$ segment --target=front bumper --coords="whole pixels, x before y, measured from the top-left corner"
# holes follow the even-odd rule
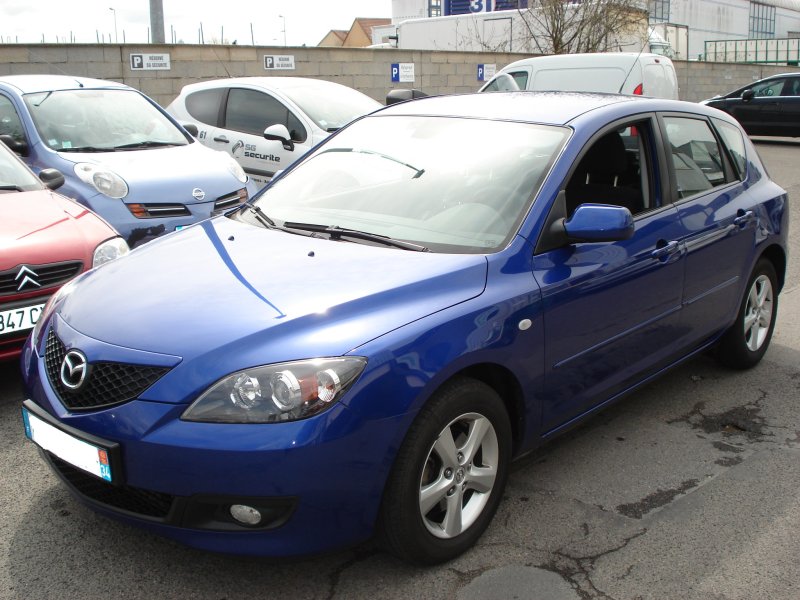
[[[30,343],[25,347],[24,378],[29,398],[51,422],[119,445],[119,477],[112,485],[42,451],[49,464],[80,500],[98,512],[145,528],[188,545],[218,552],[272,556],[290,556],[322,552],[362,542],[371,536],[393,452],[389,441],[397,436],[396,418],[365,422],[341,403],[314,418],[296,422],[256,425],[193,423],[179,420],[187,405],[137,399],[102,410],[70,412],[59,400],[48,378],[44,360]],[[258,526],[245,526],[232,518],[229,507],[235,503],[256,507],[265,517]]]

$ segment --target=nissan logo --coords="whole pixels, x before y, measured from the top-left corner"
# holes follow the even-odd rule
[[[84,354],[77,350],[70,350],[65,356],[62,362],[60,370],[60,379],[62,384],[67,388],[74,391],[80,388],[85,381],[88,374],[89,366],[86,358]]]
[[[202,189],[198,188],[194,188],[192,192],[193,197],[197,200],[200,201],[204,199],[205,197],[205,193]]]

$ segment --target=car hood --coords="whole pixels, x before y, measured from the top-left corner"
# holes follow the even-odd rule
[[[212,150],[195,142],[183,146],[94,153],[78,153],[60,152],[58,156],[72,163],[86,162],[101,165],[115,172],[125,180],[129,187],[129,194],[123,198],[123,202],[170,203],[189,204],[212,201],[246,186],[229,171],[224,153]],[[197,188],[203,193],[195,192]]]
[[[219,217],[166,236],[88,274],[59,307],[59,313],[69,326],[89,337],[117,346],[185,358],[218,355],[218,361],[227,362],[234,356],[243,366],[322,356],[339,356],[393,329],[481,294],[486,285],[487,263],[485,256],[424,253],[295,235],[266,229]]]
[[[21,264],[35,265],[72,260],[80,260],[91,267],[93,251],[100,242],[116,235],[114,230],[88,209],[48,190],[37,191],[0,193],[0,249],[0,272]]]

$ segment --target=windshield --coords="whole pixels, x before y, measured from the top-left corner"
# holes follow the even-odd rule
[[[43,184],[5,145],[0,142],[0,194],[11,191],[30,191],[43,189]]]
[[[347,124],[358,117],[376,110],[382,106],[379,102],[354,89],[335,84],[324,85],[324,82],[317,82],[313,85],[301,85],[280,90],[288,97],[324,131],[335,131]]]
[[[502,248],[515,233],[554,158],[570,133],[567,128],[475,119],[413,116],[374,116],[358,121],[324,144],[311,157],[266,190],[255,202],[276,224],[316,224],[366,232],[420,245],[432,251],[464,253],[486,253]],[[252,215],[243,218],[256,221]]]
[[[184,145],[189,142],[179,129],[144,97],[134,90],[77,89],[73,90],[42,92],[24,95],[24,99],[41,138],[52,149],[58,151],[74,151],[81,150],[108,151],[129,148],[153,147],[168,145]]]

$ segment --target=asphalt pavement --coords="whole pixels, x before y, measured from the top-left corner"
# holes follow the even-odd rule
[[[607,599],[797,600],[800,596],[800,282],[798,261],[800,228],[800,141],[772,140],[757,143],[772,177],[789,191],[792,214],[790,264],[786,287],[780,297],[778,322],[770,349],[759,367],[745,372],[726,371],[706,356],[689,362],[514,466],[502,505],[492,525],[474,549],[448,564],[422,569],[406,565],[368,545],[327,556],[290,561],[224,556],[194,550],[96,515],[74,500],[25,439],[19,411],[23,396],[16,364],[0,366],[0,599],[314,599],[515,599],[558,600]]]

